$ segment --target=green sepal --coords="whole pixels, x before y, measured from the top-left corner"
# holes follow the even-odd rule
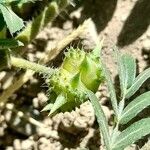
[[[47,104],[41,111],[41,112],[44,111],[50,111],[52,108],[53,104],[51,103],[49,104]]]
[[[61,95],[57,95],[59,96],[57,97],[55,102],[52,107],[50,112],[49,115],[51,115],[57,110],[61,107],[67,102],[66,99],[63,94],[59,94]]]

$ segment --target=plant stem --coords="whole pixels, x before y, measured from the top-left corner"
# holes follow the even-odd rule
[[[54,69],[49,68],[39,64],[32,62],[29,61],[21,58],[18,58],[11,56],[11,65],[12,65],[19,68],[25,69],[29,69],[39,73],[44,73],[48,74]]]
[[[51,51],[48,51],[45,56],[49,56],[46,58],[45,57],[38,61],[41,62],[43,64],[45,64],[56,57],[61,51],[64,48],[75,39],[80,35],[84,33],[88,26],[90,21],[86,20],[84,23],[75,30],[69,35],[65,38],[63,39],[63,43],[62,41],[58,42],[57,47],[52,50],[53,52],[51,56]],[[0,96],[0,106],[1,104],[3,105],[7,102],[10,96],[15,92],[24,84],[34,75],[34,71],[30,70],[28,70],[20,76],[19,79],[15,80],[13,84],[11,84],[11,86],[9,88],[2,92],[2,94]]]

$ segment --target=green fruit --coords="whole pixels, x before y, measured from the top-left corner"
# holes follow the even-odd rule
[[[99,54],[100,53],[96,53],[97,49],[93,50],[93,51],[88,53],[83,50],[78,49],[70,48],[66,54],[63,62],[59,69],[58,67],[53,74],[49,77],[47,81],[48,81],[49,87],[51,87],[50,94],[50,99],[51,103],[46,106],[43,110],[43,111],[50,110],[50,114],[52,114],[58,110],[65,111],[71,110],[78,106],[82,103],[86,101],[88,99],[86,93],[87,89],[92,91],[95,92],[98,90],[99,85],[103,82],[104,78],[103,74],[102,73],[101,64]]]

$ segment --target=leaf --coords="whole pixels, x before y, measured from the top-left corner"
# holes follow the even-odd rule
[[[12,34],[22,29],[24,26],[23,20],[14,13],[11,9],[6,6],[2,4],[0,4],[0,9],[3,15],[3,17],[10,32]]]
[[[127,84],[127,88],[131,87],[131,86],[133,83],[135,79],[136,73],[136,64],[135,60],[131,55],[127,54],[123,54],[121,58],[122,62],[124,66],[124,71],[126,75],[126,78],[124,79]]]
[[[19,46],[23,46],[25,45],[21,42],[17,40],[13,39],[0,39],[0,49],[5,49],[19,47]]]
[[[111,135],[111,144],[115,142],[113,141],[116,141],[116,139],[119,135],[121,133],[118,129],[118,127],[115,127],[112,132]]]
[[[116,116],[118,116],[118,111],[117,100],[115,91],[112,80],[110,74],[110,73],[106,67],[106,65],[104,64],[102,64],[103,69],[107,83],[108,90],[109,92],[112,105],[114,111]]]
[[[126,91],[127,85],[126,78],[126,74],[124,64],[121,58],[121,55],[119,51],[116,47],[114,47],[115,57],[117,61],[118,69],[119,78],[121,91],[122,97],[123,97]]]
[[[134,81],[134,82],[131,87],[127,90],[125,97],[128,98],[130,98],[140,87],[150,76],[150,68],[147,69],[138,75]]]
[[[121,135],[119,135],[114,143],[114,145],[113,143],[111,147],[112,149],[113,150],[120,150],[125,148],[131,144],[135,142],[144,136],[148,135],[150,132],[150,118],[144,118],[146,119],[141,119],[141,120],[134,123],[126,129],[119,134]]]
[[[132,85],[135,79],[136,73],[136,65],[135,60],[131,55],[127,54],[125,54],[121,55],[117,48],[114,48],[115,54],[116,60],[117,58],[118,69],[120,84],[122,94],[122,98],[126,93],[127,89]]]
[[[133,118],[140,112],[145,108],[150,105],[150,91],[148,92],[147,92],[134,99],[133,101],[128,104],[124,110],[122,115],[121,117],[120,124],[124,124],[131,120]]]
[[[99,127],[102,133],[104,142],[105,142],[105,145],[108,150],[110,149],[110,138],[108,125],[105,114],[104,113],[100,103],[99,102],[97,98],[93,92],[89,90],[88,89],[87,93],[90,100],[93,106],[97,120],[97,121],[99,125]]]

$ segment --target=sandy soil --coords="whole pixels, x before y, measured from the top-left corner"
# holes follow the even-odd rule
[[[35,61],[41,57],[44,51],[52,48],[61,40],[86,19],[88,18],[92,18],[92,22],[89,31],[80,36],[80,39],[70,44],[74,46],[81,44],[86,50],[92,49],[95,45],[96,41],[94,40],[99,36],[101,40],[104,36],[104,46],[102,52],[104,61],[108,67],[117,86],[117,72],[115,62],[113,64],[112,49],[112,45],[117,45],[122,53],[130,53],[137,61],[137,69],[139,73],[149,66],[150,61],[150,26],[149,28],[150,20],[150,0],[90,0],[82,2],[82,5],[74,7],[70,7],[58,17],[51,27],[47,27],[39,34],[34,42],[28,45],[27,50],[23,56],[27,58],[31,61]],[[44,83],[44,78],[36,73],[31,80],[20,89],[17,93],[13,94],[6,106],[6,108],[0,111],[0,150],[4,149],[9,150],[85,150],[85,146],[90,150],[103,150],[103,143],[99,135],[98,126],[95,120],[94,112],[90,103],[86,102],[71,112],[61,113],[51,118],[47,116],[47,113],[40,112],[47,100],[46,92],[47,88]],[[105,85],[104,83],[96,94],[103,106],[104,111],[107,117],[111,129],[111,120],[113,112],[112,112],[109,101],[109,96]],[[0,85],[1,91],[9,87],[13,79],[18,76],[21,72],[14,73],[14,69],[0,72]],[[31,116],[45,125],[47,127],[39,127],[32,124],[24,118],[19,117],[18,113],[9,109],[13,107],[22,111],[26,114]],[[128,150],[138,150],[136,149],[150,150],[149,142],[142,148],[146,141],[147,143],[148,136],[147,138],[128,148]],[[144,84],[138,93],[142,93],[147,90],[150,90],[149,81]],[[140,114],[139,118],[145,116],[150,116],[149,108]],[[57,65],[63,58],[59,56],[56,60],[53,61],[53,65]]]

